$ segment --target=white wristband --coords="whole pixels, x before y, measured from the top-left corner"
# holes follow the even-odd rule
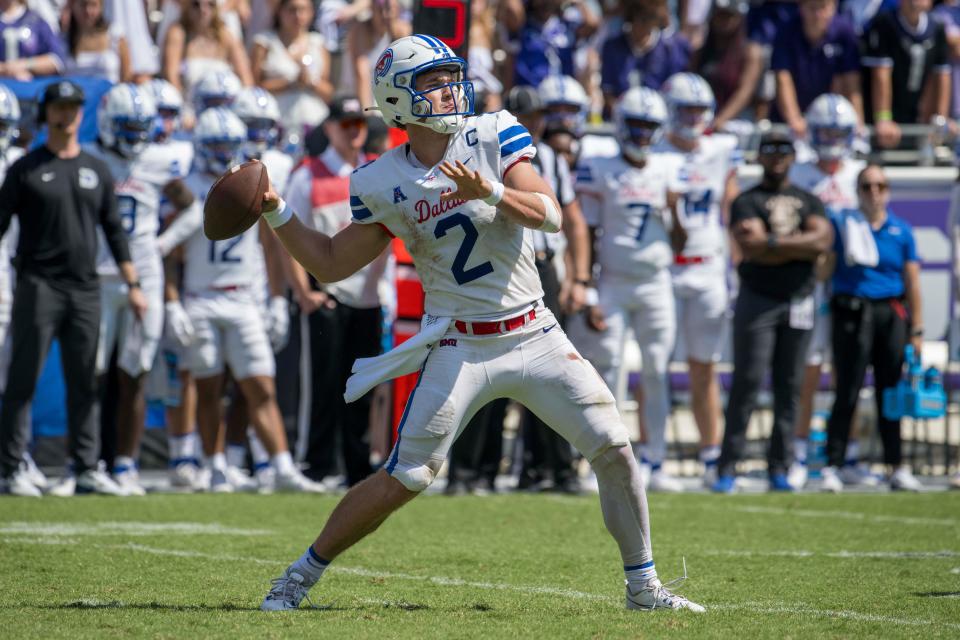
[[[492,191],[491,195],[483,199],[483,202],[489,205],[494,206],[500,203],[505,192],[505,185],[502,183],[495,180],[490,180]]]
[[[276,209],[272,211],[264,212],[263,217],[271,227],[275,229],[285,224],[292,218],[294,213],[293,211],[282,198],[280,198]]]
[[[589,307],[593,306],[597,306],[599,302],[599,297],[597,289],[593,287],[589,287],[585,289],[584,304]]]
[[[540,198],[544,205],[545,209],[545,217],[539,229],[547,233],[555,233],[559,231],[561,227],[562,221],[561,213],[557,208],[552,198],[542,193],[534,192]]]

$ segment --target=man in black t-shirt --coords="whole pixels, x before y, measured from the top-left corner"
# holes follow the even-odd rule
[[[951,71],[948,45],[944,26],[928,14],[932,2],[928,0],[902,0],[897,10],[883,12],[877,15],[864,35],[862,62],[864,69],[864,110],[867,122],[875,125],[877,140],[882,147],[897,146],[901,135],[898,123],[930,123],[945,129],[951,94]]]
[[[100,321],[100,291],[96,268],[98,226],[102,229],[111,252],[129,289],[129,302],[137,318],[142,318],[147,306],[129,252],[127,240],[120,221],[111,173],[103,162],[81,150],[77,135],[82,117],[83,91],[70,81],[58,81],[45,88],[40,108],[40,120],[48,124],[47,142],[12,164],[0,189],[0,238],[8,229],[12,216],[17,214],[20,232],[16,255],[17,282],[12,311],[10,363],[0,416],[0,492],[39,497],[40,492],[27,481],[20,465],[30,430],[30,405],[42,366],[54,336],[59,339],[67,397],[68,444],[75,471],[51,492],[57,495],[71,495],[75,491],[126,495],[98,466],[99,450],[98,391],[94,372]]]
[[[743,257],[739,265],[740,290],[734,313],[734,375],[725,415],[725,430],[715,491],[732,492],[735,487],[735,468],[744,451],[746,430],[765,372],[771,370],[774,396],[774,423],[768,454],[768,470],[771,490],[792,490],[786,479],[790,439],[797,403],[804,359],[814,319],[814,264],[820,254],[829,250],[832,242],[832,228],[817,197],[790,184],[787,177],[794,158],[794,145],[787,135],[767,134],[761,141],[758,159],[764,171],[761,183],[737,197],[731,207],[730,222],[732,233]]]

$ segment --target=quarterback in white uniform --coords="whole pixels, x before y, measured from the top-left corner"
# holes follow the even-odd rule
[[[791,183],[817,196],[823,203],[828,215],[835,215],[848,208],[858,209],[859,202],[856,186],[859,174],[866,166],[866,162],[851,157],[854,138],[858,124],[858,116],[853,106],[845,97],[835,94],[823,94],[812,102],[805,115],[809,130],[811,146],[816,154],[816,160],[796,164],[790,169],[789,179]],[[798,490],[805,485],[807,477],[807,444],[813,412],[815,395],[819,386],[822,366],[828,359],[830,346],[829,279],[833,271],[832,263],[824,257],[817,264],[817,285],[814,293],[816,313],[813,334],[808,349],[804,376],[794,432],[794,460],[788,473],[788,482]],[[855,433],[851,433],[844,466],[840,471],[841,477],[846,484],[876,483],[877,479],[857,467],[858,445]]]
[[[674,301],[670,271],[674,253],[682,249],[685,238],[683,227],[673,218],[667,203],[668,189],[676,180],[682,160],[675,154],[651,154],[651,146],[658,141],[667,118],[667,109],[660,95],[651,89],[636,87],[626,92],[616,105],[614,114],[622,155],[612,158],[595,158],[581,164],[578,170],[577,188],[587,223],[599,237],[594,260],[600,267],[597,285],[598,303],[588,310],[588,326],[597,332],[598,345],[592,349],[593,361],[610,388],[617,391],[622,373],[622,358],[628,332],[631,328],[641,350],[644,398],[643,441],[640,453],[641,468],[649,467],[651,490],[679,491],[683,488],[661,468],[666,455],[666,427],[670,409],[668,367],[676,333]]]
[[[176,172],[179,165],[154,163],[161,157],[146,153],[157,115],[154,99],[150,92],[133,84],[120,84],[112,88],[102,99],[98,112],[99,141],[88,150],[102,159],[109,168],[114,179],[120,217],[129,240],[131,256],[140,278],[140,286],[149,303],[143,321],[136,320],[128,304],[128,287],[121,277],[104,237],[99,233],[98,269],[101,291],[101,321],[96,365],[97,375],[105,375],[115,348],[119,372],[118,396],[118,454],[114,463],[114,477],[132,495],[142,495],[144,491],[137,479],[136,459],[145,419],[144,381],[155,360],[163,328],[163,273],[161,253],[156,242],[162,197],[167,197],[180,210],[197,205]]]
[[[668,106],[670,120],[665,141],[657,150],[682,158],[683,168],[675,189],[679,196],[674,203],[687,234],[687,241],[682,253],[677,255],[672,269],[674,290],[677,308],[678,340],[684,345],[689,369],[692,408],[701,438],[700,460],[704,465],[704,485],[711,486],[716,477],[716,466],[720,453],[719,419],[720,415],[719,385],[714,369],[721,356],[726,335],[727,289],[727,237],[725,220],[731,203],[738,193],[736,169],[740,159],[736,137],[723,134],[703,135],[713,118],[715,106],[712,90],[704,79],[692,73],[679,73],[668,78],[661,89]]]
[[[287,444],[281,416],[276,403],[274,384],[275,361],[254,287],[258,281],[257,271],[264,264],[260,238],[268,232],[257,224],[238,237],[222,241],[209,241],[201,231],[202,217],[196,213],[179,217],[164,233],[164,244],[175,246],[183,241],[184,283],[186,321],[182,325],[187,365],[196,382],[198,397],[198,421],[212,491],[232,491],[236,485],[228,477],[222,437],[222,398],[225,368],[229,367],[244,396],[253,426],[271,457],[272,485],[261,488],[319,492],[323,487],[306,479],[295,466]],[[246,138],[246,130],[239,118],[226,108],[218,107],[202,112],[195,128],[198,161],[196,171],[186,179],[193,193],[205,195],[214,181],[240,158],[240,148]],[[173,303],[177,293],[168,288],[168,305]]]
[[[528,161],[535,153],[529,133],[507,111],[469,117],[473,111],[473,85],[465,79],[466,62],[433,36],[413,35],[395,41],[380,55],[373,70],[373,92],[382,117],[391,126],[406,127],[410,142],[357,169],[351,180],[352,224],[332,238],[306,227],[272,190],[264,196],[265,217],[292,256],[321,282],[341,280],[376,258],[395,235],[404,241],[413,258],[426,294],[422,332],[384,356],[357,361],[346,391],[348,400],[383,380],[420,366],[420,377],[403,413],[397,441],[385,467],[351,489],[337,506],[314,544],[277,579],[260,607],[265,610],[295,610],[331,560],[377,528],[392,513],[431,484],[458,433],[480,407],[495,398],[510,397],[527,406],[589,458],[597,475],[605,523],[619,545],[627,579],[626,604],[631,609],[682,608],[703,611],[702,607],[667,591],[657,578],[652,559],[646,501],[640,473],[612,395],[594,369],[579,355],[542,301],[530,230],[559,231],[561,216],[556,197]]]

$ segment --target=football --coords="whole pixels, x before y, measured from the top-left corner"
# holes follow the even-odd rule
[[[253,160],[233,167],[218,179],[211,187],[206,197],[204,208],[204,233],[211,240],[223,240],[238,236],[255,224],[262,214],[262,196],[268,190],[269,180],[267,170],[261,162]]]

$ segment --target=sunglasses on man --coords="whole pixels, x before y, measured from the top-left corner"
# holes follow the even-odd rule
[[[760,145],[758,151],[760,155],[795,155],[795,149],[792,143],[786,142],[780,143],[767,143]]]

